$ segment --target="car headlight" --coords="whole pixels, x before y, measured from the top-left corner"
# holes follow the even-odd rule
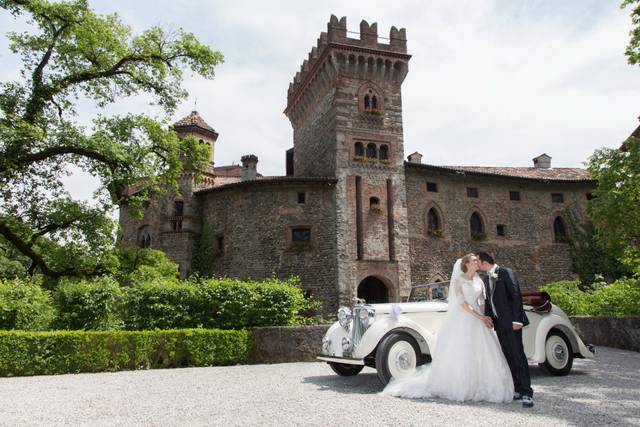
[[[345,329],[348,329],[353,316],[350,309],[347,307],[340,307],[340,308],[337,315],[339,324]]]
[[[375,318],[375,309],[372,307],[363,307],[359,312],[359,318],[361,323],[365,329],[369,327]]]
[[[322,348],[324,352],[328,354],[331,345],[331,341],[328,337],[324,337],[322,341]]]
[[[346,352],[350,350],[351,346],[351,340],[347,337],[343,337],[342,340],[342,348],[343,352]]]

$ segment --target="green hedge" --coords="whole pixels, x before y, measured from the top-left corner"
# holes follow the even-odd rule
[[[620,317],[627,316],[640,316],[640,279],[634,278],[618,279],[610,285],[597,283],[590,286],[590,290],[582,291],[579,281],[564,281],[549,283],[540,289],[549,293],[553,302],[565,311],[567,315],[606,316]]]
[[[11,329],[28,330],[47,330],[54,320],[56,313],[49,293],[36,283],[30,281],[17,279],[13,280],[0,281],[0,329],[11,330]]]
[[[122,328],[122,322],[120,312],[123,293],[117,281],[112,276],[103,276],[90,280],[63,280],[54,291],[53,298],[58,314],[55,324],[56,329],[81,330],[108,330]]]
[[[86,372],[96,372],[174,367],[224,365],[246,362],[249,348],[249,332],[245,330],[186,329],[182,330],[150,331],[99,331],[95,332],[73,331],[30,332],[14,331],[0,331],[0,376],[44,375]]]
[[[258,282],[226,278],[196,279],[182,282],[172,278],[156,279],[129,287],[122,287],[112,276],[103,276],[89,280],[63,279],[52,293],[53,301],[48,291],[42,289],[36,284],[19,280],[0,282],[0,329],[46,330],[50,328],[73,330],[159,330],[193,328],[218,329],[240,329],[252,326],[282,326],[303,323],[302,313],[313,312],[316,305],[305,297],[300,287],[298,278],[283,280],[273,278]]]

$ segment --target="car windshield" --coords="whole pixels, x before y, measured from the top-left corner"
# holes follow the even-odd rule
[[[409,297],[407,298],[407,302],[415,302],[438,301],[447,301],[449,284],[448,280],[443,282],[437,282],[426,284],[417,285],[412,288]]]

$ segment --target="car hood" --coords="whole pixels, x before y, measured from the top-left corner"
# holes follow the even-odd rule
[[[400,311],[406,314],[411,313],[434,312],[439,312],[446,311],[448,306],[447,302],[437,301],[431,301],[427,302],[420,302],[398,303],[376,304],[369,304],[376,310],[376,315],[381,314],[390,314],[393,306],[399,307]]]

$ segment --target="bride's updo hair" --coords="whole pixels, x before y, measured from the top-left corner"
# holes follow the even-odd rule
[[[467,265],[471,260],[474,256],[475,258],[477,256],[473,253],[470,253],[465,255],[461,258],[461,262],[460,267],[463,272],[463,273],[467,273],[468,269]]]

